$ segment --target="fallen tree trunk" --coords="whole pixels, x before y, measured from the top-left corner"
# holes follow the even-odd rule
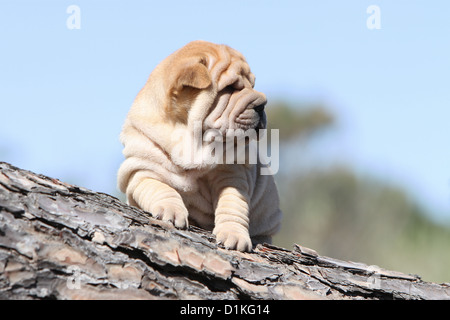
[[[342,261],[318,255],[315,251],[296,245],[290,250],[268,245],[260,245],[251,253],[242,253],[217,247],[212,233],[194,227],[184,230],[176,229],[170,224],[152,218],[148,213],[125,204],[110,195],[95,192],[14,167],[6,163],[0,163],[0,298],[5,299],[224,299],[402,299],[450,299],[450,289],[448,285],[423,282],[418,276],[409,275],[359,263]]]

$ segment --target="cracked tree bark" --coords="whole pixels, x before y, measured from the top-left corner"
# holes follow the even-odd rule
[[[319,255],[313,250],[295,244],[293,251],[269,245],[258,245],[252,253],[243,253],[222,249],[215,244],[214,236],[209,232],[193,227],[186,230],[180,230],[167,223],[153,219],[148,213],[125,204],[109,195],[92,191],[14,167],[6,163],[0,163],[0,298],[7,299],[266,299],[450,299],[450,289],[448,285],[423,282],[418,276],[405,274],[363,264],[338,260]]]

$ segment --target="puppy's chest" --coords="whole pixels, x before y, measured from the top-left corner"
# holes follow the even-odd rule
[[[209,212],[213,211],[213,198],[212,189],[209,182],[204,178],[197,179],[195,188],[191,189],[193,191],[184,192],[180,192],[181,195],[185,204],[188,209],[192,208],[199,209],[202,211]]]

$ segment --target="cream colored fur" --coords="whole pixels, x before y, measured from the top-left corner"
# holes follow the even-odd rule
[[[176,227],[185,228],[189,223],[213,231],[218,242],[223,244],[226,248],[247,251],[251,250],[252,243],[270,242],[273,234],[279,229],[281,216],[277,191],[272,175],[259,175],[261,164],[225,164],[211,163],[209,150],[199,151],[201,161],[193,161],[180,151],[180,146],[196,150],[194,139],[194,126],[200,122],[203,130],[214,129],[222,134],[225,142],[227,129],[252,129],[261,124],[261,115],[252,108],[266,103],[265,95],[253,89],[255,79],[243,56],[238,52],[225,45],[218,45],[203,41],[194,41],[169,56],[157,66],[136,98],[126,118],[121,135],[125,160],[118,171],[118,185],[121,191],[126,193],[129,204],[142,208],[157,218],[173,222]]]

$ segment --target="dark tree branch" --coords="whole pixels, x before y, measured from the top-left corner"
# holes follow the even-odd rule
[[[450,287],[421,281],[419,277],[404,274],[358,263],[342,261],[318,255],[312,250],[296,245],[292,251],[268,245],[259,246],[251,253],[242,253],[217,247],[212,233],[194,227],[184,230],[178,230],[171,225],[154,219],[144,211],[128,206],[112,196],[95,192],[14,167],[6,163],[0,163],[0,299],[178,299],[320,299],[450,299]]]

